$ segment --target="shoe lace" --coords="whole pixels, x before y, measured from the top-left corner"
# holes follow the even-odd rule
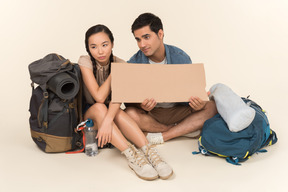
[[[147,164],[148,164],[148,162],[143,153],[136,149],[135,146],[131,145],[129,147],[132,153],[131,154],[131,160],[134,160],[138,166],[139,165],[141,167]]]
[[[157,167],[157,165],[163,162],[163,161],[160,156],[156,148],[155,149],[155,145],[152,145],[148,146],[148,147],[145,153],[146,157],[147,156],[154,167]]]

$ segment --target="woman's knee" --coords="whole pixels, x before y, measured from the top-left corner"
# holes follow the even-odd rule
[[[87,111],[84,116],[87,120],[87,118],[95,119],[97,115],[98,116],[104,116],[106,114],[107,110],[107,109],[106,105],[105,105],[101,103],[96,103],[92,105]]]
[[[91,106],[91,110],[93,110],[93,112],[106,112],[107,110],[107,108],[105,104],[99,103],[95,103],[95,104]]]

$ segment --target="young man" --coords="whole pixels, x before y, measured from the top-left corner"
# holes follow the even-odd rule
[[[201,128],[206,120],[214,116],[217,112],[215,104],[213,101],[204,101],[197,97],[191,96],[189,103],[184,104],[174,103],[158,103],[152,98],[148,98],[140,104],[126,104],[126,111],[130,117],[134,119],[143,132],[148,132],[147,137],[150,143],[156,144],[160,144],[173,138],[185,135],[188,136],[195,137],[199,136]],[[189,56],[182,50],[174,46],[164,44],[163,41],[164,35],[163,26],[160,18],[150,13],[143,13],[135,20],[132,26],[132,32],[136,40],[140,50],[129,59],[128,63],[167,64],[191,64],[192,62]]]

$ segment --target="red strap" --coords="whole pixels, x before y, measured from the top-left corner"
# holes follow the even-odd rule
[[[75,151],[71,151],[65,153],[67,154],[74,154],[83,152],[85,149],[85,142],[86,140],[84,130],[85,127],[81,127],[78,129],[82,131],[83,139],[83,147],[81,150]]]

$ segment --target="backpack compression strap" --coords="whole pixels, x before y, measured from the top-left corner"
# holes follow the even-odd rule
[[[66,152],[66,154],[74,154],[82,152],[85,150],[85,145],[86,139],[84,131],[85,127],[86,129],[86,124],[90,119],[87,120],[82,122],[76,127],[75,131],[81,131],[83,136],[83,148],[77,151],[74,151]]]

